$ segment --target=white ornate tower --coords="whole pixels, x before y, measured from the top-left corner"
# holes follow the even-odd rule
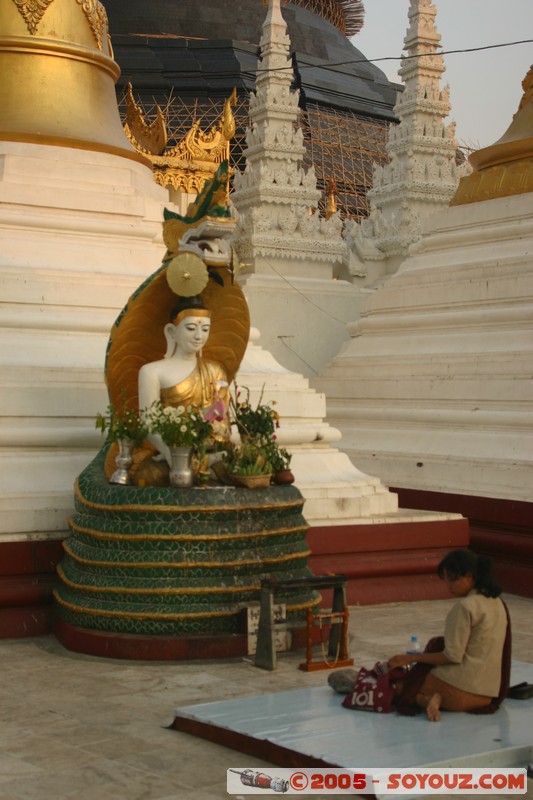
[[[459,177],[456,165],[455,123],[443,124],[451,109],[449,86],[440,89],[441,77],[445,70],[443,56],[437,52],[441,38],[435,27],[436,8],[430,0],[410,0],[409,26],[403,43],[408,55],[402,59],[400,73],[406,88],[399,96],[395,108],[401,124],[390,127],[386,149],[390,160],[387,165],[374,167],[374,187],[369,193],[371,208],[370,218],[361,224],[352,222],[347,225],[346,237],[351,251],[351,273],[366,278],[364,282],[367,286],[383,274],[394,272],[407,255],[408,247],[421,237],[421,220],[447,206],[457,187]]]
[[[306,499],[305,515],[309,524],[308,541],[313,554],[309,565],[316,573],[336,571],[349,575],[348,598],[355,602],[433,595],[426,574],[413,588],[405,579],[419,555],[420,543],[437,528],[429,550],[424,543],[423,563],[432,564],[443,542],[465,543],[465,521],[460,516],[398,510],[397,497],[372,475],[361,472],[348,457],[333,446],[341,436],[326,420],[325,394],[310,389],[308,380],[296,372],[306,371],[301,356],[313,366],[336,354],[346,335],[343,319],[355,319],[360,289],[349,283],[332,279],[332,268],[344,247],[339,234],[340,222],[335,214],[327,221],[308,210],[317,200],[313,171],[302,171],[303,139],[297,124],[297,102],[290,90],[291,72],[288,68],[288,42],[278,0],[271,0],[261,43],[263,61],[251,107],[252,124],[248,134],[247,167],[243,175],[237,177],[234,201],[240,215],[240,231],[237,246],[240,257],[251,265],[241,276],[251,311],[252,323],[261,329],[263,348],[256,344],[259,332],[255,331],[236,380],[251,390],[252,398],[275,399],[282,422],[277,438],[291,451],[296,484]],[[292,348],[298,349],[291,363],[287,356],[289,352],[277,338],[288,333]],[[394,576],[385,589],[383,577]]]
[[[352,319],[356,310],[356,292],[348,283],[333,281],[333,267],[344,259],[345,244],[341,236],[341,221],[337,214],[328,219],[321,218],[317,209],[319,194],[313,169],[304,170],[302,166],[305,150],[302,131],[298,124],[298,94],[290,91],[293,76],[289,54],[290,42],[278,0],[271,0],[261,38],[261,60],[255,92],[250,101],[251,125],[247,133],[246,165],[245,172],[236,174],[232,198],[239,214],[239,226],[234,246],[244,267],[240,276],[250,307],[253,323],[262,331],[262,343],[284,366],[311,375],[334,356],[346,338],[345,323]]]

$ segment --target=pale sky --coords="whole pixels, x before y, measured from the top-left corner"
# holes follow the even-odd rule
[[[518,106],[522,93],[521,83],[533,61],[533,43],[523,44],[477,52],[444,55],[445,71],[441,84],[450,83],[452,109],[446,121],[456,120],[457,125],[456,136],[459,143],[476,148],[493,144],[507,129]],[[441,36],[441,48],[446,51],[533,39],[533,0],[432,0],[437,9],[436,26]],[[350,40],[369,59],[401,55],[408,24],[409,0],[365,0],[365,24],[361,32]],[[397,72],[399,61],[386,61],[376,63],[392,81],[400,82]]]

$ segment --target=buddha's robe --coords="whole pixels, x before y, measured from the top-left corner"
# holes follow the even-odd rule
[[[219,386],[220,382],[227,384],[227,376],[223,367],[216,362],[208,361],[198,357],[197,362],[192,372],[178,384],[161,389],[160,396],[163,406],[184,407],[192,406],[196,409],[209,409],[218,399],[227,404],[228,386]],[[165,460],[154,461],[152,457],[158,453],[149,442],[144,442],[142,446],[135,449],[133,456],[133,463],[129,471],[133,483],[140,486],[168,485],[168,466]],[[213,430],[213,440],[219,442],[229,441],[230,427],[226,405],[223,419],[216,419],[211,422]],[[112,474],[117,447],[111,447],[106,460],[106,473]]]
[[[227,395],[227,386],[220,388],[219,382],[227,383],[227,376],[222,366],[218,363],[198,358],[196,366],[189,376],[176,385],[161,389],[161,400],[163,405],[175,407],[182,405],[186,407],[190,405],[195,407],[204,409],[210,406],[219,395],[223,400]]]

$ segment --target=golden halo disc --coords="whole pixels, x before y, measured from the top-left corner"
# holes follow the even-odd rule
[[[183,253],[173,258],[169,263],[167,267],[166,274],[168,285],[177,296],[189,297],[200,294],[204,290],[207,285],[209,278],[207,267],[200,257],[192,253]]]

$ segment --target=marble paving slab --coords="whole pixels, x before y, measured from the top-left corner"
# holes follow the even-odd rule
[[[377,714],[345,709],[341,706],[342,696],[334,693],[326,683],[326,672],[323,686],[240,698],[176,708],[172,727],[261,758],[279,766],[321,766],[385,768],[438,765],[451,767],[474,766],[514,767],[533,764],[533,700],[506,700],[498,712],[492,715],[476,715],[443,712],[441,723],[430,723],[423,714],[415,717],[401,717],[395,714]],[[533,683],[533,664],[512,662],[511,686],[524,680]]]

